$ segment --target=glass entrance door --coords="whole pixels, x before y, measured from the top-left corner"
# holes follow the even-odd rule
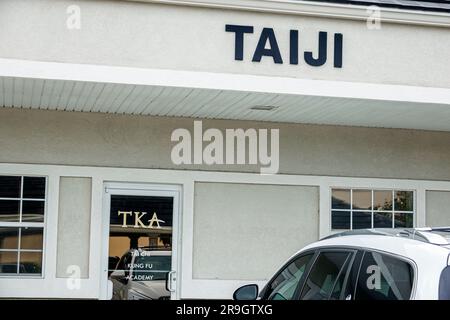
[[[176,264],[176,243],[175,228],[177,224],[179,191],[175,190],[158,190],[158,186],[132,185],[110,185],[105,188],[105,196],[108,205],[105,209],[105,219],[108,212],[109,226],[107,244],[107,272],[104,276],[108,278],[113,300],[133,300],[166,299],[175,298],[176,284],[175,278]]]

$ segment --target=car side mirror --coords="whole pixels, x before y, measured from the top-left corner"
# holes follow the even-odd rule
[[[255,300],[258,298],[258,294],[259,290],[258,285],[254,284],[249,284],[251,285],[246,285],[239,288],[234,292],[233,297],[234,300]]]
[[[124,270],[116,270],[112,272],[110,277],[113,279],[114,279],[121,282],[122,283],[127,284],[128,282],[128,278]]]

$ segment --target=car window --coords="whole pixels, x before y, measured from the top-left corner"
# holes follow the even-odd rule
[[[304,287],[300,296],[300,300],[328,300],[332,295],[332,298],[339,297],[342,290],[346,272],[348,268],[351,252],[343,252],[332,251],[328,252],[321,252],[315,262],[305,282]]]
[[[360,269],[355,294],[355,300],[405,300],[410,298],[413,285],[413,269],[410,264],[402,260],[389,255],[373,252],[365,252]]]
[[[439,300],[450,300],[450,266],[446,266],[442,271],[440,276],[439,285]]]
[[[268,300],[289,300],[293,299],[296,289],[300,280],[306,269],[308,263],[315,254],[311,253],[299,257],[282,270],[276,278],[269,284],[268,289],[266,293]]]

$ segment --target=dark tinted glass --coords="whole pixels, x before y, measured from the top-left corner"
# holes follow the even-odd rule
[[[20,217],[20,200],[0,200],[0,221],[5,222],[18,222]]]
[[[333,189],[332,192],[332,209],[350,209],[351,203],[350,190],[337,189]]]
[[[43,228],[27,228],[23,227],[22,229],[21,227],[21,250],[42,250],[43,246]]]
[[[300,300],[327,300],[333,292],[333,288],[334,288],[341,270],[350,254],[347,252],[324,252],[319,255],[306,280],[301,296]]]
[[[355,300],[406,300],[410,298],[413,282],[413,271],[411,266],[406,262],[390,256],[373,252],[367,252],[364,256],[362,262],[356,289]]]
[[[45,187],[46,181],[45,177],[24,177],[23,196],[23,198],[42,199],[46,198],[45,197]]]
[[[413,192],[411,191],[396,191],[395,194],[394,210],[397,211],[413,211]]]
[[[22,204],[22,221],[25,222],[43,222],[44,220],[45,202],[43,201],[32,201],[24,200]]]
[[[450,266],[446,266],[442,271],[440,276],[439,285],[439,300],[450,300]]]
[[[21,251],[20,254],[20,258],[19,273],[22,274],[40,274],[42,269],[42,252],[25,252]]]
[[[413,213],[395,213],[395,225],[396,229],[398,227],[412,228],[413,226]]]
[[[331,220],[332,225],[332,229],[350,229],[350,211],[332,211],[332,222]]]
[[[17,250],[18,248],[18,234],[19,228],[9,227],[0,227],[0,250],[5,249],[12,249]]]
[[[8,252],[2,251],[0,251],[0,274],[17,274],[17,272],[18,252],[14,252],[6,251]]]
[[[300,257],[295,260],[286,267],[270,284],[268,290],[266,294],[269,300],[291,300],[294,296],[296,290],[300,280],[306,269],[308,262],[312,259],[313,254],[309,254]]]
[[[9,176],[0,176],[0,198],[20,198],[21,182],[21,177]]]
[[[392,213],[386,212],[374,212],[374,228],[392,228]]]
[[[360,229],[371,228],[371,212],[362,212],[354,211],[353,214],[353,229]]]

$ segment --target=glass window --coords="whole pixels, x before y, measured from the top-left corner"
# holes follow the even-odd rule
[[[396,191],[395,196],[394,203],[394,207],[395,211],[412,211],[413,209],[413,192],[411,191]]]
[[[350,190],[333,189],[332,194],[332,208],[335,209],[350,209],[351,203],[351,199]]]
[[[373,213],[374,219],[374,228],[392,228],[392,213],[390,212],[375,212]]]
[[[21,182],[21,177],[13,176],[0,176],[0,198],[20,198]]]
[[[351,223],[350,218],[351,212],[349,211],[332,211],[332,223],[333,229],[350,229]]]
[[[20,200],[0,200],[0,222],[19,222],[20,218]]]
[[[343,287],[343,280],[345,279],[340,277],[341,273],[345,273],[348,265],[347,261],[352,253],[346,252],[322,252],[315,262],[305,282],[305,284],[300,297],[301,300],[327,300],[331,298],[331,296],[338,298]]]
[[[167,273],[171,271],[171,257],[170,253],[167,255],[157,255],[149,256],[142,254],[136,256],[135,261],[133,265],[133,280],[148,281],[165,280]]]
[[[296,290],[301,278],[304,273],[309,262],[313,256],[312,253],[300,257],[296,259],[286,267],[281,272],[270,284],[266,293],[266,296],[268,296],[268,300],[289,300],[293,299]]]
[[[404,261],[389,255],[382,254],[375,252],[366,252],[362,261],[355,293],[355,300],[406,300],[410,298],[413,285],[413,270],[410,264]]]
[[[354,211],[353,214],[353,223],[352,228],[355,229],[362,229],[371,228],[372,226],[372,217],[371,212],[364,211]]]
[[[351,189],[332,189],[331,223],[332,229],[338,230],[347,229],[387,228],[395,228],[399,227],[410,228],[414,226],[414,191],[389,190]]]
[[[352,190],[352,209],[371,210],[372,208],[372,194],[371,190]]]
[[[45,197],[46,181],[45,177],[24,177],[23,192],[23,198],[30,199],[44,199]]]
[[[383,211],[388,211],[392,210],[393,195],[391,190],[375,190],[374,193],[374,210]]]
[[[43,246],[45,205],[46,177],[2,176],[0,176],[0,275],[42,275]]]

